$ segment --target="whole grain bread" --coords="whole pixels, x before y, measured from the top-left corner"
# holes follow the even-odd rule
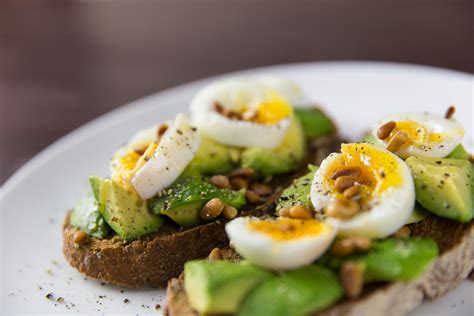
[[[426,299],[432,300],[438,298],[457,286],[470,272],[474,266],[474,221],[464,224],[432,216],[421,222],[409,225],[413,236],[431,237],[436,241],[440,249],[440,255],[420,277],[410,282],[399,282],[366,286],[361,296],[354,300],[344,300],[324,311],[314,314],[320,316],[349,315],[353,316],[366,315],[384,315],[389,316],[404,315],[418,306]],[[184,278],[169,280],[166,299],[166,313],[170,316],[198,316],[199,314],[189,305],[184,287]],[[224,258],[235,260],[235,255],[229,249],[223,252]]]

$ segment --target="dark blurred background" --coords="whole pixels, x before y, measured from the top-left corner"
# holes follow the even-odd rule
[[[340,60],[365,60],[392,61],[432,65],[473,73],[473,0],[467,0],[376,0],[324,0],[302,1],[226,0],[200,1],[196,0],[144,1],[10,1],[0,0],[0,184],[36,153],[63,135],[95,117],[132,100],[177,84],[220,73],[253,67],[290,62]]]

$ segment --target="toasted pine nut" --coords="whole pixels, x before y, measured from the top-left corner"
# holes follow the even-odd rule
[[[372,241],[370,238],[361,236],[359,237],[354,237],[350,238],[352,243],[353,244],[356,251],[361,252],[366,252],[371,249],[372,245]]]
[[[292,206],[289,211],[289,214],[291,218],[302,219],[309,219],[313,218],[313,214],[311,210],[308,209],[304,206],[300,204],[297,204],[299,205]]]
[[[399,229],[399,230],[394,233],[394,237],[405,238],[410,237],[411,233],[411,229],[409,227],[405,226],[404,226]]]
[[[223,113],[225,109],[220,102],[216,101],[214,101],[213,106],[214,111],[218,112],[217,113],[221,114]]]
[[[447,119],[451,119],[455,113],[456,111],[456,110],[455,106],[451,105],[447,110],[445,114],[445,118]]]
[[[344,239],[343,239],[335,241],[331,247],[331,251],[335,256],[342,257],[347,256],[351,254],[355,251],[355,247],[353,242],[348,238]]]
[[[271,187],[265,184],[261,183],[252,183],[250,187],[251,187],[251,190],[255,192],[261,196],[267,196],[271,194],[272,192],[272,191]]]
[[[209,255],[208,259],[210,260],[208,261],[214,261],[223,260],[223,257],[220,249],[218,248],[214,248]]]
[[[250,168],[242,167],[243,168],[239,168],[232,171],[229,176],[232,177],[251,177],[255,172],[254,170]]]
[[[360,210],[359,204],[351,200],[341,199],[336,199],[329,204],[326,209],[326,213],[328,216],[343,219],[347,219],[352,217],[357,214]]]
[[[408,136],[405,132],[401,131],[398,131],[390,140],[388,143],[387,148],[388,151],[395,152],[399,150],[401,148],[408,138]]]
[[[146,146],[140,145],[142,146],[135,146],[133,149],[134,152],[141,156],[142,155],[144,154],[147,148],[147,146]]]
[[[363,287],[363,272],[361,267],[359,263],[348,261],[343,264],[340,271],[340,276],[345,293],[348,298],[353,299],[359,297],[362,291]]]
[[[377,131],[377,137],[382,140],[383,140],[390,136],[390,134],[394,129],[396,126],[396,122],[394,121],[390,121],[380,126]]]
[[[159,138],[166,132],[168,128],[168,124],[161,124],[158,129],[157,132],[157,138]]]
[[[289,213],[290,209],[288,208],[282,208],[278,211],[278,215],[282,217],[290,217],[290,211]]]
[[[237,209],[234,207],[229,206],[225,206],[222,212],[222,215],[227,219],[232,219],[236,217],[238,213]]]
[[[213,198],[207,202],[201,210],[200,215],[202,219],[206,220],[210,220],[215,218],[219,216],[222,212],[224,208],[224,205],[222,201],[218,198]]]
[[[230,178],[230,182],[233,188],[239,190],[244,188],[248,188],[248,181],[245,179],[240,177]]]
[[[296,228],[292,225],[288,224],[283,224],[279,226],[280,230],[284,232],[288,232],[296,230],[294,229]]]
[[[348,188],[343,191],[343,196],[348,199],[350,199],[356,196],[360,193],[360,189],[359,186],[353,186]]]
[[[340,176],[335,180],[334,185],[335,189],[340,192],[344,192],[347,189],[354,186],[354,185],[360,181],[360,178],[352,176]]]
[[[334,180],[342,176],[346,176],[359,177],[361,173],[361,171],[360,167],[354,166],[349,166],[336,170],[331,177],[332,180]]]
[[[246,110],[242,115],[242,119],[247,121],[251,121],[257,117],[258,116],[258,112],[254,110]]]
[[[209,182],[215,186],[219,188],[230,188],[231,185],[229,180],[226,176],[222,175],[215,175],[210,178]]]
[[[248,202],[253,203],[251,204],[255,204],[259,202],[260,202],[260,196],[256,193],[255,192],[250,190],[246,190],[245,195],[246,198]]]
[[[79,245],[86,244],[89,240],[89,236],[84,231],[80,230],[79,230],[74,234],[73,239],[74,243]]]

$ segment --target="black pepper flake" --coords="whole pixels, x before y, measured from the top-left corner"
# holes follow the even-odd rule
[[[442,165],[442,161],[438,160],[437,162],[436,160],[436,164],[440,165],[441,163]]]
[[[385,178],[386,175],[384,171],[381,171],[381,174],[380,174],[382,178]]]
[[[155,307],[155,309],[160,309],[161,307],[161,305],[160,304],[156,304]]]
[[[123,301],[123,303],[127,304],[131,301],[127,298],[125,298]]]
[[[54,298],[54,294],[53,293],[50,293],[46,294],[45,298],[46,296],[46,299],[53,299]]]
[[[64,303],[64,298],[62,297],[58,297],[57,300],[58,303]]]

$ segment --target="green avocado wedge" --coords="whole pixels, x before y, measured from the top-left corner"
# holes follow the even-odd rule
[[[146,203],[141,200],[138,195],[123,188],[110,179],[105,179],[95,176],[89,178],[93,192],[97,202],[98,210],[109,226],[123,239],[127,241],[133,240],[150,233],[155,232],[159,229],[163,222],[162,218],[150,212]]]
[[[315,107],[299,107],[294,110],[295,115],[301,124],[305,135],[307,139],[312,139],[333,133],[335,131],[335,127],[333,123],[329,117],[324,114],[321,110]]]
[[[438,247],[435,241],[429,238],[412,237],[408,238],[390,238],[383,240],[374,242],[372,249],[367,254],[357,254],[342,258],[336,257],[328,253],[322,258],[320,262],[325,265],[334,269],[339,269],[342,264],[346,261],[352,261],[360,263],[364,270],[364,278],[365,282],[378,281],[408,281],[417,277],[424,272],[431,262],[438,256],[439,252]]]
[[[198,177],[187,177],[187,176],[177,180],[170,188],[148,201],[150,208],[155,215],[165,215],[169,217],[178,224],[184,227],[188,227],[201,223],[199,213],[206,202],[214,198],[219,198],[225,205],[234,207],[238,209],[245,204],[245,196],[243,192],[239,191],[234,191],[227,189],[220,189],[205,181]]]
[[[445,158],[459,159],[463,159],[468,160],[470,157],[470,155],[461,143]]]
[[[75,227],[85,232],[89,235],[98,238],[105,238],[110,232],[110,228],[100,213],[97,202],[92,194],[88,194],[78,202],[71,213],[70,218],[70,224]]]
[[[237,315],[242,316],[259,316],[263,315],[282,316],[291,315],[293,316],[306,315],[319,311],[331,305],[343,297],[343,289],[336,274],[328,269],[316,265],[312,265],[297,269],[292,271],[284,272],[279,276],[272,277],[265,280],[253,290],[250,293],[245,299]]]
[[[238,309],[245,296],[259,283],[263,280],[272,276],[271,273],[245,262],[241,262],[237,263],[224,261],[194,260],[186,263],[184,268],[185,274],[185,289],[190,303],[193,308],[202,314],[215,313],[235,313]]]
[[[314,175],[318,167],[313,165],[309,165],[308,168],[310,171],[306,174],[294,180],[292,184],[287,188],[283,191],[280,197],[277,202],[276,212],[277,211],[282,208],[285,208],[293,206],[297,204],[301,204],[310,209],[314,208],[310,200],[310,189]]]

